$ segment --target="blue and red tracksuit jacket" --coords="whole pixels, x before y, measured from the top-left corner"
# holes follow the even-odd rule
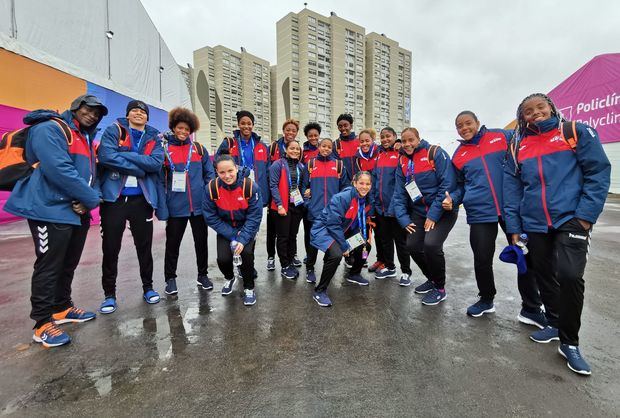
[[[218,187],[219,197],[216,201],[212,199],[209,192],[208,183],[205,187],[204,196],[202,203],[202,214],[208,226],[230,241],[236,240],[245,246],[256,237],[262,218],[262,201],[259,190],[253,181],[250,199],[246,199],[243,194],[243,185],[244,177],[238,176],[237,181],[232,185],[227,185],[218,178],[214,179]],[[245,181],[251,181],[248,177]]]
[[[302,154],[302,163],[307,166],[308,161],[313,158],[317,157],[319,153],[318,147],[313,145],[308,141],[307,141],[303,143]]]
[[[334,147],[333,152],[335,156],[343,161],[344,168],[347,173],[348,178],[352,179],[355,172],[355,155],[357,154],[359,145],[359,140],[354,132],[351,132],[348,137],[343,137],[341,134],[338,139],[334,141]]]
[[[427,141],[422,139],[411,157],[401,151],[400,168],[396,171],[393,204],[392,210],[399,223],[403,228],[413,222],[411,216],[413,212],[436,222],[443,216],[442,202],[445,198],[445,191],[452,193],[456,188],[455,171],[448,155],[443,149],[439,148],[436,153],[434,161],[434,169],[428,158],[428,151],[430,146]],[[421,194],[413,201],[404,186],[413,180],[416,184]]]
[[[343,252],[347,251],[350,248],[345,239],[352,236],[360,231],[358,219],[358,215],[360,208],[360,197],[357,191],[354,187],[348,187],[331,198],[327,207],[322,211],[321,216],[315,219],[311,232],[310,243],[316,248],[324,252],[328,250],[334,242],[337,242]],[[361,201],[365,204],[363,210],[367,218],[371,208],[371,204],[367,197]]]
[[[573,217],[595,224],[602,211],[610,185],[611,166],[601,144],[597,133],[593,128],[581,123],[576,123],[577,143],[576,150],[572,149],[562,137],[559,127],[560,123],[557,117],[551,118],[530,126],[518,143],[517,162],[511,154],[507,157],[504,172],[504,209],[508,233],[535,232],[546,233],[551,229],[556,229]]]
[[[287,212],[290,204],[290,171],[287,159],[283,158],[271,164],[270,171],[270,190],[272,199],[270,209],[277,210],[278,205],[282,205]],[[307,179],[305,176],[305,172],[304,165],[298,162],[297,166],[299,175],[297,183],[300,193],[303,193],[307,188]]]
[[[458,207],[462,202],[466,211],[468,224],[487,223],[496,222],[503,217],[503,166],[506,154],[508,140],[512,137],[513,132],[499,129],[487,129],[484,125],[470,141],[461,141],[452,158],[452,162],[455,168],[457,188],[451,194],[454,207]]]
[[[307,187],[311,192],[310,198],[306,198],[307,218],[311,222],[320,217],[323,210],[328,204],[331,197],[338,193],[349,185],[344,168],[339,175],[337,167],[338,161],[332,155],[325,157],[319,155],[306,164],[304,178],[308,179]],[[312,166],[312,171],[309,170]]]
[[[198,143],[192,142],[188,139],[181,141],[175,137],[172,132],[168,132],[163,135],[165,141],[164,146],[165,159],[160,175],[158,186],[161,199],[165,204],[160,206],[156,212],[158,219],[166,220],[170,217],[186,217],[200,215],[202,211],[202,202],[205,185],[215,177],[213,163],[207,150]],[[186,188],[184,192],[176,192],[172,191],[173,172],[185,173]]]
[[[146,124],[138,152],[132,151],[132,137],[127,118],[119,118],[116,123],[107,127],[102,136],[98,150],[98,160],[100,171],[100,185],[104,202],[115,202],[119,198],[124,187],[128,176],[135,176],[146,200],[155,210],[164,202],[158,202],[158,187],[159,177],[164,158],[164,153],[159,136],[159,131]],[[119,125],[123,127],[127,133],[124,138],[120,138]]]
[[[270,198],[269,189],[269,151],[267,146],[262,142],[260,136],[253,132],[251,138],[254,151],[254,173],[256,182],[259,188],[263,207],[267,206]],[[235,130],[234,133],[231,146],[229,148],[229,140],[225,138],[217,149],[215,156],[217,157],[223,154],[227,154],[232,156],[238,166],[243,166],[243,162],[240,153],[240,147],[239,142],[241,139],[239,130]],[[243,170],[249,176],[250,170]]]
[[[379,150],[379,148],[373,143],[368,153],[364,154],[359,147],[357,153],[354,157],[354,167],[353,176],[360,171],[367,171],[371,173],[373,172],[376,166],[376,162]]]
[[[399,152],[392,147],[388,149],[380,147],[376,160],[376,164],[375,168],[372,172],[372,187],[371,191],[373,196],[373,202],[376,213],[381,216],[394,216],[393,208],[390,206],[393,199],[395,183],[395,173],[399,166],[400,156]]]
[[[96,170],[96,160],[92,144],[96,127],[92,127],[89,132],[81,130],[71,111],[67,110],[61,115],[49,110],[38,110],[24,116],[24,124],[33,125],[29,129],[25,155],[29,164],[40,163],[31,175],[18,181],[5,205],[4,210],[14,215],[33,220],[74,225],[81,225],[81,217],[72,210],[72,201],[77,200],[90,210],[99,205],[100,193],[97,187]],[[69,144],[60,126],[50,118],[64,119],[71,131],[71,144]]]

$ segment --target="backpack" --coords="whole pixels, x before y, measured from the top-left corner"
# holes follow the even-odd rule
[[[562,138],[567,144],[570,148],[575,154],[578,142],[578,136],[576,132],[576,121],[565,121],[561,123],[560,130],[560,134]],[[519,145],[520,141],[516,141],[514,136],[514,134],[510,144],[509,151],[514,161],[515,167],[515,174],[517,174],[519,170],[518,165],[518,159]]]
[[[429,163],[433,171],[435,171],[435,158],[437,154],[438,149],[440,149],[440,145],[430,145],[427,156],[428,160]],[[403,155],[401,155],[400,160],[401,167],[403,167],[407,163],[406,159],[408,159]],[[404,172],[404,167],[403,169],[403,174]]]
[[[0,190],[5,191],[12,191],[18,181],[29,176],[38,165],[38,162],[31,165],[27,162],[25,154],[30,128],[35,125],[31,125],[24,128],[3,134],[0,143]],[[69,146],[71,145],[73,140],[71,130],[65,121],[58,117],[53,117],[49,119],[58,125],[62,132]],[[46,121],[40,121],[39,123]]]
[[[219,191],[219,187],[218,185],[219,179],[214,179],[209,181],[208,185],[209,195],[210,199],[214,202],[218,200],[220,196]],[[252,187],[253,183],[252,180],[245,177],[242,184],[243,196],[246,201],[250,200],[252,196]]]
[[[336,165],[337,173],[339,178],[341,177],[343,170],[343,161],[338,159],[334,161],[336,161]],[[316,158],[312,158],[308,161],[307,168],[308,172],[311,174],[314,169],[316,164],[315,161]]]

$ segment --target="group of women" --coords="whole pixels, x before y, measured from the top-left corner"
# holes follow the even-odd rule
[[[528,271],[518,275],[518,286],[523,305],[517,319],[541,329],[530,336],[538,343],[560,340],[559,353],[566,357],[571,370],[589,375],[590,369],[577,348],[584,289],[583,277],[592,226],[602,211],[609,185],[610,165],[595,131],[586,125],[564,121],[551,100],[541,93],[526,97],[518,108],[516,130],[487,129],[472,111],[459,112],[454,123],[461,142],[451,158],[445,150],[422,139],[417,129],[409,126],[399,134],[388,126],[380,130],[378,142],[374,129],[352,132],[353,118],[346,113],[337,117],[339,139],[321,138],[321,126],[311,122],[303,128],[304,144],[298,140],[299,122],[291,119],[284,121],[282,138],[268,145],[253,130],[255,117],[248,111],[237,112],[238,129],[220,144],[212,161],[208,151],[191,139],[199,120],[187,109],[174,109],[170,114],[170,131],[162,135],[165,158],[156,183],[160,203],[155,210],[159,219],[167,220],[165,264],[166,294],[177,294],[176,271],[180,243],[188,221],[193,231],[198,272],[197,284],[208,291],[214,287],[207,274],[207,226],[217,232],[217,263],[226,281],[221,295],[232,294],[238,270],[243,282],[243,301],[246,306],[256,304],[254,256],[255,242],[264,211],[267,207],[266,238],[267,270],[275,270],[277,253],[282,278],[295,280],[301,275],[297,244],[299,225],[304,222],[305,280],[315,285],[312,297],[322,307],[332,306],[327,290],[343,258],[346,262],[346,281],[365,287],[370,283],[362,274],[374,244],[376,261],[367,268],[378,281],[396,277],[395,252],[400,266],[399,286],[407,287],[412,283],[411,258],[426,279],[415,288],[424,305],[434,306],[446,299],[446,264],[443,245],[457,220],[460,204],[466,211],[479,299],[466,309],[469,316],[478,317],[495,311],[493,263],[498,225],[517,257],[525,257]],[[112,286],[100,310],[107,314],[116,308]],[[145,282],[145,301],[156,304],[160,296]],[[320,276],[314,271],[319,249],[324,255]],[[530,250],[524,255],[524,241]]]

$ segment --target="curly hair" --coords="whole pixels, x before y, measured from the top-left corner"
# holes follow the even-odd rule
[[[188,109],[180,107],[176,107],[169,111],[169,127],[172,131],[179,123],[184,122],[189,126],[190,134],[196,132],[200,127],[200,123],[198,118],[195,113]]]
[[[297,131],[299,130],[299,121],[295,120],[296,119],[288,118],[290,119],[286,119],[282,126],[282,130],[283,130],[290,124],[294,125],[295,126]]]

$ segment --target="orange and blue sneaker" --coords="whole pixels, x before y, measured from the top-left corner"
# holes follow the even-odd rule
[[[71,307],[63,311],[53,314],[52,317],[53,321],[57,324],[61,324],[75,322],[85,322],[93,319],[97,316],[95,313],[87,311],[74,307]]]
[[[46,347],[55,347],[63,345],[70,343],[71,339],[68,334],[67,334],[57,327],[54,323],[50,321],[35,329],[33,337],[34,341],[41,344]]]

